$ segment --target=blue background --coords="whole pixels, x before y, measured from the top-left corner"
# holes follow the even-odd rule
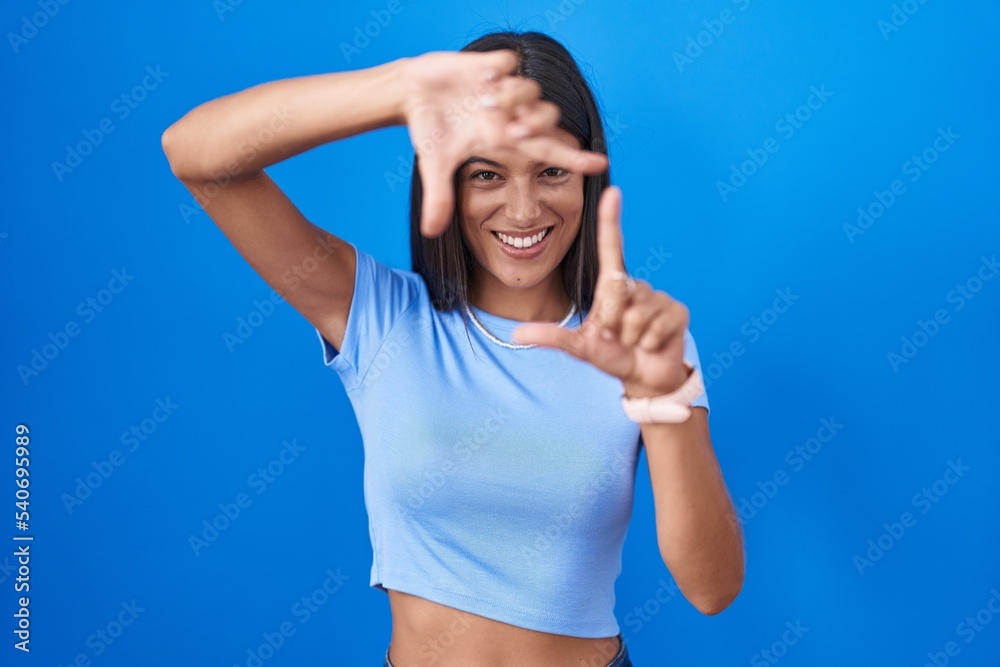
[[[6,203],[0,234],[4,307],[3,498],[0,562],[0,663],[68,665],[81,653],[95,665],[238,665],[285,621],[296,629],[265,665],[379,664],[390,634],[388,599],[367,587],[371,555],[362,491],[362,446],[350,405],[309,323],[283,301],[231,352],[223,338],[272,293],[173,177],[159,144],[162,130],[199,103],[273,79],[366,67],[433,50],[455,50],[486,31],[509,27],[549,31],[580,59],[612,131],[612,176],[624,195],[623,225],[628,269],[687,304],[709,387],[712,439],[734,501],[742,507],[748,561],[744,590],[720,616],[704,617],[677,593],[656,548],[651,490],[643,460],[615,610],[636,665],[765,665],[780,659],[781,665],[922,665],[955,642],[948,664],[996,665],[1000,657],[1000,598],[998,332],[1000,328],[1000,280],[985,262],[999,253],[996,3],[904,2],[913,13],[891,31],[892,3],[641,2],[402,2],[401,11],[350,59],[341,50],[387,2],[91,3],[46,4],[17,0],[1,9]],[[391,186],[385,175],[413,157],[405,128],[395,127],[320,147],[267,170],[308,218],[395,266],[409,268],[407,233],[408,184]],[[14,432],[17,422],[31,426],[31,655],[14,650]],[[189,540],[242,492],[251,503],[196,555]],[[905,189],[861,235],[845,231],[897,178]],[[121,463],[82,501],[67,508],[65,497],[118,449]],[[114,127],[70,172],[53,170],[104,118]],[[36,375],[18,370],[71,322],[80,328]],[[286,440],[305,449],[262,489],[248,478],[278,456]],[[905,164],[950,129],[957,137],[915,181]],[[305,620],[294,607],[338,570],[347,580]],[[940,308],[947,319],[903,364],[889,361]],[[116,99],[143,82],[147,66],[164,74],[125,117]],[[79,305],[100,296],[118,270],[134,277],[97,313]],[[111,644],[97,638],[132,601],[142,610]],[[843,425],[827,443],[811,442],[825,417]],[[130,452],[121,435],[146,420],[148,435]],[[778,289],[799,297],[781,314],[768,313]],[[177,406],[163,422],[151,421],[159,399]],[[751,174],[722,196],[733,167]],[[772,138],[764,165],[743,164]],[[778,121],[797,112],[803,120],[791,135]],[[969,468],[959,477],[945,475],[951,461]],[[813,86],[830,94],[808,106]],[[808,461],[793,452],[821,444]],[[980,612],[978,631],[961,624]]]

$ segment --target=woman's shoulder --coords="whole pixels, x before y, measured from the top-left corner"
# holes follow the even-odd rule
[[[351,243],[355,250],[358,263],[358,278],[362,277],[367,273],[369,277],[381,282],[391,282],[404,283],[415,288],[427,290],[426,282],[421,274],[410,269],[400,267],[376,255],[374,251],[365,250],[355,243]]]

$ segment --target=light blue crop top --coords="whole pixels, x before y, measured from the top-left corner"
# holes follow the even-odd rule
[[[370,585],[381,590],[394,589],[516,626],[577,637],[612,637],[621,631],[614,614],[614,584],[620,572],[622,549],[631,515],[640,441],[640,427],[625,416],[620,403],[621,381],[562,351],[540,347],[515,351],[496,345],[470,324],[467,334],[459,311],[437,312],[419,273],[389,268],[352,244],[357,256],[355,289],[341,351],[337,351],[316,329],[323,347],[324,363],[338,373],[356,414],[364,446],[364,490],[373,554]],[[481,322],[498,337],[507,341],[519,322],[474,309]],[[694,340],[686,330],[684,356],[693,366],[700,367]],[[708,409],[707,395],[703,393],[693,403]],[[577,328],[581,319],[574,317],[568,327]]]

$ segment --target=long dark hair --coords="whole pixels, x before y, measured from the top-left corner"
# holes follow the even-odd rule
[[[533,80],[541,86],[541,99],[556,104],[560,110],[559,127],[577,137],[583,149],[607,154],[603,122],[592,92],[574,59],[563,45],[548,35],[538,32],[499,31],[484,35],[463,47],[460,51],[488,51],[511,48],[518,55],[520,64],[516,74]],[[455,207],[450,224],[444,233],[434,238],[426,238],[419,232],[422,203],[422,184],[419,174],[419,158],[415,156],[411,179],[410,210],[410,239],[412,270],[423,277],[434,307],[441,312],[460,308],[467,327],[465,308],[468,302],[469,281],[474,264],[472,254],[461,233],[459,224],[460,206],[456,172],[455,187]],[[604,172],[584,175],[582,220],[579,232],[561,264],[564,285],[579,314],[589,311],[593,300],[598,268],[596,235],[598,202],[602,192],[610,183],[610,168]]]

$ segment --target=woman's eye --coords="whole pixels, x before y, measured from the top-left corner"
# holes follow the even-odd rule
[[[488,181],[495,181],[500,179],[499,175],[495,172],[482,170],[472,174],[469,178],[473,180]],[[550,177],[561,177],[569,174],[570,172],[565,169],[555,167],[551,167],[543,171],[542,173]]]

